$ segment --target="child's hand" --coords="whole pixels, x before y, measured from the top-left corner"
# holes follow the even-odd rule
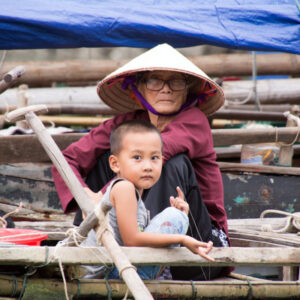
[[[208,254],[211,250],[213,248],[213,244],[210,240],[208,243],[202,242],[199,241],[189,236],[184,236],[182,245],[183,245],[189,249],[189,250],[195,254],[197,254],[209,261],[215,261],[213,257],[208,256]]]
[[[101,200],[103,195],[101,191],[100,191],[96,193],[89,189],[90,188],[84,187],[84,189],[89,197],[93,202],[94,205],[97,205]]]
[[[172,196],[170,198],[170,202],[171,206],[176,208],[187,214],[188,216],[189,212],[189,205],[184,199],[184,195],[180,188],[178,187],[176,188],[178,195],[176,198]]]

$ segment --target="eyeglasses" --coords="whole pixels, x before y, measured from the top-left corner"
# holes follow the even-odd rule
[[[146,79],[143,79],[143,81],[146,85],[147,89],[154,91],[160,91],[164,86],[166,82],[172,91],[179,91],[183,90],[187,87],[187,83],[185,79],[174,79],[164,80],[156,78],[150,78]]]

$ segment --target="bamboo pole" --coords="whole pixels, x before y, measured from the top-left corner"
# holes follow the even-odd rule
[[[282,112],[289,111],[293,106],[288,104],[268,105],[261,105],[261,111],[257,111],[253,105],[244,105],[227,105],[212,115],[210,118],[221,118],[225,119],[229,118],[234,119],[234,118],[247,119],[244,115],[249,113],[249,118],[251,117],[251,120],[262,120],[266,118],[265,120],[273,120],[272,116],[274,116],[274,120],[282,120],[283,116]],[[89,103],[81,104],[60,104],[62,103],[54,104],[47,104],[48,110],[47,115],[72,114],[83,115],[115,115],[119,113],[111,108],[99,102],[100,103],[88,104]],[[15,105],[11,105],[7,107],[0,102],[0,115],[5,113],[16,109],[18,107]],[[239,117],[240,113],[242,115]]]
[[[212,115],[207,118],[212,119],[221,119],[238,120],[242,120],[263,121],[279,121],[281,122],[286,121],[286,117],[280,112],[255,111],[246,110],[230,109],[221,109]]]
[[[293,78],[291,79],[277,79],[261,80],[257,81],[256,85],[257,95],[259,99],[260,104],[295,104],[299,103],[300,99],[300,82],[299,78]],[[255,103],[255,97],[253,94],[248,96],[253,88],[253,82],[246,80],[239,81],[227,81],[223,82],[222,86],[228,105],[238,104],[243,101],[249,96],[250,97],[249,101],[247,101],[247,104],[251,104]]]
[[[266,112],[281,112],[290,111],[290,110],[292,106],[291,104],[276,104],[278,105],[271,104],[268,104],[264,105],[260,105],[261,111]],[[253,111],[257,111],[255,105],[253,104],[241,104],[243,105],[235,104],[236,105],[227,103],[224,107],[224,110],[240,110]]]
[[[56,104],[81,105],[102,105],[103,109],[108,107],[102,102],[101,102],[97,94],[95,85],[91,86],[87,86],[59,87],[29,88],[28,98],[29,105],[45,104],[50,105]],[[300,100],[300,78],[293,78],[291,79],[279,79],[261,80],[257,82],[257,93],[261,105],[282,104],[297,104]],[[224,105],[228,106],[239,105],[239,103],[249,96],[249,94],[253,88],[253,82],[248,80],[241,80],[237,81],[232,81],[224,82],[222,86],[227,101]],[[0,96],[0,103],[3,108],[6,106],[6,102],[10,106],[17,105],[16,100],[16,89],[9,89]],[[254,103],[254,98],[252,95],[247,103],[247,104]]]
[[[196,299],[210,298],[223,299],[248,299],[252,297],[256,299],[291,299],[299,296],[300,292],[300,285],[296,281],[276,282],[271,282],[251,280],[243,280],[225,281],[223,280],[206,282],[196,281],[191,282],[187,281],[162,281],[154,280],[145,282],[148,289],[157,297],[181,297],[189,299],[195,298]],[[68,287],[69,295],[82,297],[95,295],[106,297],[108,292],[105,280],[77,280],[68,283]],[[62,295],[64,287],[61,280],[53,279],[38,279],[30,278],[26,285],[36,292],[35,296],[42,297],[42,292],[54,292],[58,295]],[[3,296],[19,295],[23,286],[23,278],[8,276],[0,276],[0,295]],[[122,281],[116,280],[110,280],[109,285],[112,298],[119,298],[124,297],[126,290],[126,286]]]
[[[259,112],[239,110],[222,110],[215,113],[207,119],[213,120],[213,127],[216,128],[227,121],[223,121],[228,119],[227,124],[236,124],[241,122],[235,120],[239,120],[246,121],[244,120],[274,121],[278,121],[282,122],[286,121],[286,117],[282,113],[276,112]],[[57,125],[70,126],[77,125],[82,126],[95,127],[111,117],[109,116],[105,117],[87,116],[86,117],[80,116],[53,116],[46,115],[38,117],[44,122],[52,122]],[[91,113],[96,114],[100,111],[96,108],[92,110],[86,110],[86,112],[93,112]],[[75,110],[70,109],[68,113],[73,113]],[[5,116],[4,115],[0,115],[0,118]],[[106,111],[107,113],[110,111]],[[218,120],[223,119],[225,120]]]
[[[4,91],[12,86],[18,81],[20,82],[20,77],[25,73],[25,69],[22,65],[15,67],[16,64],[14,62],[14,67],[13,65],[10,71],[10,68],[6,71],[2,73],[5,73],[2,80],[0,82],[0,94],[4,92]],[[2,76],[1,74],[0,79]]]
[[[76,60],[54,61],[32,62],[6,62],[3,68],[3,74],[11,69],[17,64],[23,64],[28,72],[21,78],[20,82],[29,84],[31,86],[39,86],[46,85],[50,86],[52,82],[77,82],[77,83],[90,81],[95,82],[99,80],[116,69],[125,64],[128,60],[119,61],[113,60],[105,60]],[[206,73],[210,76],[218,77],[229,76],[250,76],[252,72],[252,58],[250,54],[217,54],[215,55],[205,55],[197,57],[190,57],[191,60]],[[257,65],[258,75],[276,75],[281,74],[300,75],[300,56],[286,53],[280,54],[261,54],[257,55]]]
[[[73,116],[75,117],[69,116],[40,116],[41,121],[47,123],[52,123],[52,122],[57,126],[75,126],[73,125],[88,127],[94,127],[98,126],[106,120],[107,120],[111,117],[85,117]]]
[[[90,104],[86,104],[86,102],[83,106],[83,104],[49,104],[47,105],[48,109],[48,111],[47,115],[57,115],[61,114],[80,115],[87,115],[91,116],[96,115],[115,115],[119,113],[106,105],[100,103]],[[0,105],[0,114],[3,114],[13,110],[17,109],[17,106],[12,105],[8,107],[4,106],[1,106],[1,102]]]

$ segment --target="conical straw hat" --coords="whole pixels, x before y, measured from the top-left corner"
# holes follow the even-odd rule
[[[194,79],[193,84],[189,89],[189,93],[197,94],[202,94],[204,83],[207,82],[210,89],[216,90],[215,91],[214,95],[208,96],[204,102],[199,105],[199,107],[206,115],[210,115],[219,109],[223,104],[225,99],[222,89],[199,68],[174,48],[167,44],[162,44],[153,48],[138,56],[123,66],[113,72],[100,81],[97,87],[97,92],[102,101],[115,110],[122,112],[129,112],[141,108],[130,96],[132,90],[122,88],[122,79],[127,75],[132,75],[137,72],[160,70],[162,70],[178,72],[192,76]],[[112,84],[110,83],[116,81]]]

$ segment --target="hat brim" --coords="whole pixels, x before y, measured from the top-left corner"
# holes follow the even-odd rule
[[[195,80],[189,89],[189,93],[200,94],[203,80],[209,83],[213,89],[216,89],[216,94],[207,97],[206,101],[200,104],[199,107],[206,115],[211,115],[223,105],[225,100],[224,94],[222,88],[211,79],[201,70],[176,50],[167,44],[162,44],[142,54],[125,65],[107,76],[103,80],[98,83],[97,92],[102,101],[115,110],[122,112],[130,112],[141,108],[130,96],[131,92],[130,90],[122,88],[122,82],[116,81],[113,85],[107,84],[114,80],[120,78],[140,72],[149,71],[168,71],[177,72],[191,76]],[[155,50],[162,50],[158,54]],[[155,56],[160,58],[155,60]],[[166,61],[161,58],[165,57]],[[164,49],[158,49],[159,47]]]

